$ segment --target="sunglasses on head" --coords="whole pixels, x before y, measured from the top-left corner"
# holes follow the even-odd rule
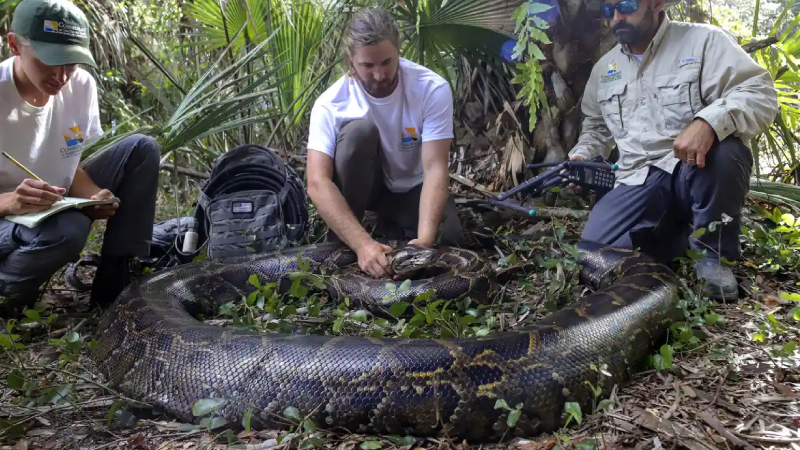
[[[627,15],[631,14],[637,11],[639,0],[623,0],[615,4],[604,4],[601,10],[603,18],[609,19],[613,18],[615,8],[620,14]]]

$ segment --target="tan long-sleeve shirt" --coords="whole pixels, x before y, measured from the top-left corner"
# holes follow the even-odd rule
[[[673,141],[694,119],[701,118],[710,124],[720,141],[732,135],[740,137],[747,146],[752,137],[768,129],[778,110],[777,93],[769,72],[760,66],[724,31],[714,26],[670,21],[665,17],[641,61],[619,44],[600,59],[594,67],[582,100],[582,110],[585,116],[578,142],[568,155],[589,159],[601,155],[607,159],[615,141],[619,150],[617,184],[637,185],[643,183],[651,164],[671,173],[679,161],[674,155]]]

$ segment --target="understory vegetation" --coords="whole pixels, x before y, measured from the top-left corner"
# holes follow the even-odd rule
[[[433,68],[449,81],[454,91],[456,135],[450,158],[451,192],[460,199],[490,196],[513,187],[534,174],[525,164],[563,160],[578,136],[580,97],[592,63],[615,42],[581,1],[440,0],[372,1],[352,0],[72,0],[85,10],[94,28],[93,50],[101,69],[92,73],[98,83],[105,138],[86,146],[85,159],[126,135],[142,132],[157,137],[163,149],[157,221],[192,215],[198,185],[216,157],[239,145],[252,142],[273,148],[303,176],[309,112],[315,98],[343,73],[341,46],[344,26],[353,10],[366,5],[384,6],[396,14],[404,36],[402,56]],[[687,0],[667,10],[673,19],[715,24],[733,33],[745,50],[772,74],[780,91],[780,111],[769,131],[750,142],[756,162],[742,227],[743,258],[733,265],[744,295],[738,303],[713,303],[703,296],[691,262],[703,255],[692,250],[677,262],[684,316],[631,384],[598,396],[591,411],[566,403],[562,429],[552,435],[517,438],[496,448],[552,449],[637,448],[800,448],[800,333],[800,172],[798,168],[800,5],[793,0],[725,0],[718,2]],[[131,448],[135,449],[198,448],[329,448],[338,450],[392,448],[466,448],[472,443],[407,436],[369,436],[329,431],[290,408],[283,412],[287,430],[251,431],[248,419],[233,425],[214,415],[221,402],[209,398],[194,405],[198,424],[178,423],[109,387],[90,358],[100,311],[89,309],[86,295],[64,284],[64,271],[55,274],[36,307],[18,318],[2,318],[0,340],[0,448]],[[543,198],[527,200],[541,211],[536,218],[463,206],[460,214],[473,239],[488,242],[482,253],[495,267],[499,289],[482,302],[469,298],[447,303],[424,294],[416,302],[393,305],[389,317],[380,317],[345,300],[335,301],[317,289],[316,275],[299,273],[286,295],[253,277],[254,294],[225,304],[207,323],[270,332],[405,338],[479,337],[527,326],[591,292],[580,280],[573,238],[579,236],[593,199],[555,190]],[[16,1],[0,0],[0,58],[10,54],[4,39]],[[312,224],[308,242],[319,242],[326,228],[310,205]],[[494,407],[508,410],[509,437],[519,416],[519,407],[499,399]],[[104,226],[96,224],[84,253],[98,253]],[[597,367],[597,379],[585,381],[595,388],[603,377],[604,367]],[[698,232],[714,233],[718,223]],[[399,281],[392,289],[406,289]]]

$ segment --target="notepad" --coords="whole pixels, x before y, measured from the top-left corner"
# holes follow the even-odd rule
[[[116,202],[120,202],[119,198],[114,197],[110,199],[94,200],[82,198],[70,197],[62,197],[62,200],[54,203],[51,208],[39,212],[20,215],[13,215],[5,216],[4,219],[30,228],[35,228],[43,221],[49,217],[60,212],[73,208],[81,208],[95,205],[112,204]]]

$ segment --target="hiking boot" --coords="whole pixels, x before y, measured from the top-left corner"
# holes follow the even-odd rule
[[[738,300],[738,283],[732,271],[729,267],[717,260],[709,259],[705,259],[696,262],[695,266],[697,280],[705,279],[705,285],[704,289],[706,294],[715,301],[730,300],[734,301]]]
[[[90,300],[91,304],[106,307],[112,304],[131,281],[132,277],[131,268],[131,257],[109,256],[106,255],[101,257],[101,262],[96,272],[92,286]]]

